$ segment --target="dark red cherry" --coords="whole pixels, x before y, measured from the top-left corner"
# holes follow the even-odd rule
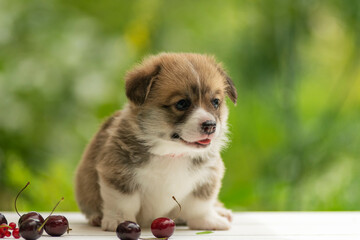
[[[0,213],[0,225],[4,223],[5,224],[9,223],[7,221],[7,220],[4,215]]]
[[[47,221],[45,224],[44,228],[47,233],[52,236],[60,236],[62,235],[68,230],[69,226],[68,220],[64,216],[60,215],[53,215],[49,216]]]
[[[42,225],[43,223],[36,219],[32,219],[30,218],[28,219],[23,221],[19,229],[20,236],[27,240],[35,240],[39,238],[40,238],[43,233],[43,229]]]
[[[151,230],[154,236],[158,238],[168,238],[174,233],[175,227],[175,222],[171,219],[163,217],[162,217],[154,220],[151,225]]]
[[[42,223],[44,222],[44,218],[39,214],[40,213],[34,212],[33,211],[22,215],[19,220],[18,223],[19,226],[25,221],[29,219],[33,219],[38,220]]]
[[[141,230],[139,225],[137,223],[129,221],[126,221],[119,224],[116,230],[116,233],[119,239],[124,240],[138,240],[141,234]]]

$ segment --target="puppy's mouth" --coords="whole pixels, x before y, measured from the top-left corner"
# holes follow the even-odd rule
[[[175,132],[172,136],[172,139],[177,139],[181,141],[183,143],[189,146],[200,148],[204,148],[210,145],[212,140],[208,138],[202,139],[194,142],[190,142],[185,140],[182,138],[176,133]]]

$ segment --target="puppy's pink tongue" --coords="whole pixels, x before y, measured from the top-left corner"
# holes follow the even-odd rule
[[[197,143],[207,145],[211,143],[211,139],[202,139],[204,140],[197,141]]]

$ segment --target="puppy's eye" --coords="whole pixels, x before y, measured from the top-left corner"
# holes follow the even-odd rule
[[[180,111],[184,111],[188,109],[190,107],[191,103],[190,101],[186,99],[183,99],[179,101],[175,104],[176,109]]]
[[[213,99],[212,98],[211,102],[213,106],[217,109],[218,108],[220,104],[220,100],[217,98]]]

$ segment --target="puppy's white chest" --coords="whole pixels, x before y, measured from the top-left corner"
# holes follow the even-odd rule
[[[172,197],[173,195],[180,201],[186,197],[193,189],[195,185],[202,177],[201,171],[196,171],[192,170],[192,163],[190,159],[181,157],[182,158],[160,157],[152,157],[147,165],[137,170],[136,177],[137,181],[140,185],[141,201],[140,219],[145,222],[158,217],[167,217],[170,211],[177,206]]]

